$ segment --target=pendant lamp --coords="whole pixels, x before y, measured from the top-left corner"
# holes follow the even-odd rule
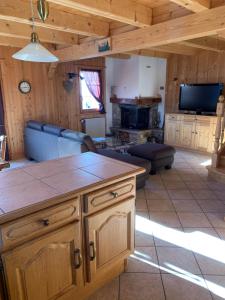
[[[32,62],[44,62],[48,63],[57,62],[59,59],[44,47],[40,44],[37,33],[35,32],[34,17],[34,13],[32,0],[30,1],[31,5],[32,21],[32,25],[31,42],[26,46],[11,56],[15,59]]]

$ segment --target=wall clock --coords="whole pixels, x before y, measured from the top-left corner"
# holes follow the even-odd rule
[[[24,94],[26,94],[30,93],[31,89],[31,84],[27,81],[24,80],[20,82],[18,86],[20,92]]]

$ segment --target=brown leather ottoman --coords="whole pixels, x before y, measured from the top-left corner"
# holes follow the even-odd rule
[[[172,166],[174,159],[175,149],[172,147],[168,145],[163,144],[159,144],[145,143],[146,144],[137,145],[129,148],[127,151],[130,154],[150,161],[151,163],[151,169],[150,174],[152,175],[156,174],[156,171],[161,168],[170,169]]]

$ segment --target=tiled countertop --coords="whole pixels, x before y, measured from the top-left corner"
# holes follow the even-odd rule
[[[62,196],[71,193],[78,193],[105,182],[129,175],[136,175],[144,172],[144,169],[139,167],[96,154],[97,153],[88,152],[82,154],[61,159],[53,160],[31,165],[24,168],[4,171],[0,173],[0,223],[11,220],[15,217],[21,216],[35,211],[42,208],[42,204],[46,207],[54,204],[50,200],[58,199]]]

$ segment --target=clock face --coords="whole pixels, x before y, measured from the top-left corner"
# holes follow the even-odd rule
[[[20,92],[26,94],[30,92],[31,90],[31,86],[29,82],[27,81],[21,81],[19,84],[19,88]]]

